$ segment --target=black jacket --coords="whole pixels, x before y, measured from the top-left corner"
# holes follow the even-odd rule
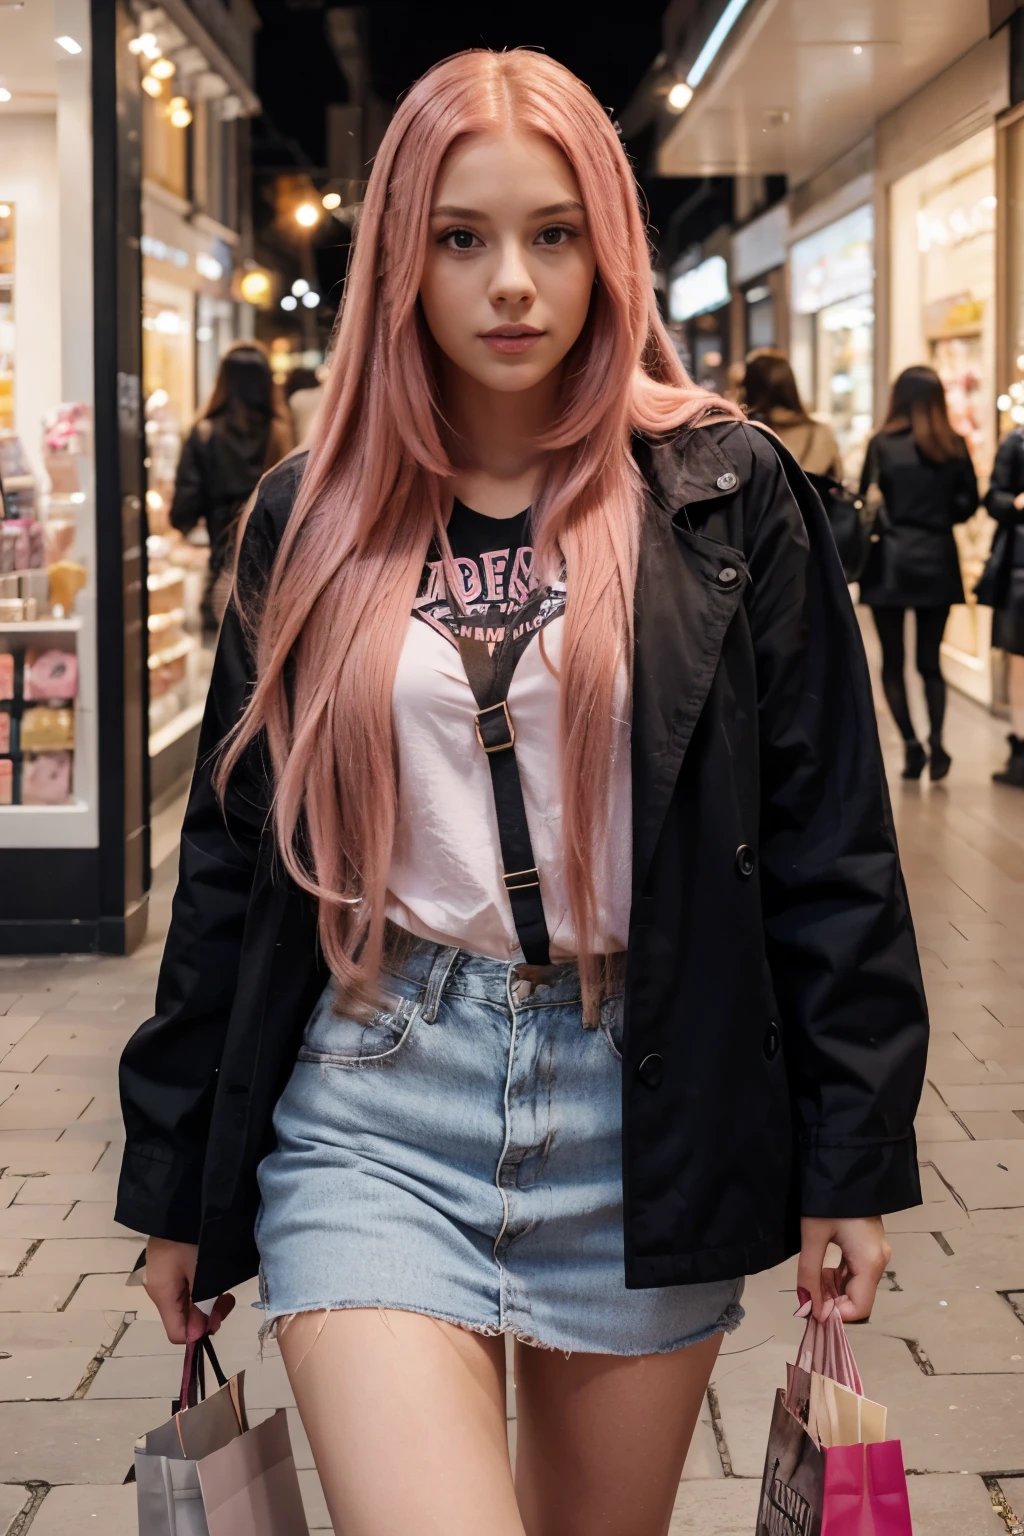
[[[627,1287],[731,1278],[775,1265],[799,1246],[799,1214],[865,1217],[920,1201],[913,1123],[928,1045],[925,999],[878,744],[868,671],[853,610],[823,511],[794,462],[751,426],[728,423],[636,450],[650,490],[638,573],[633,712],[633,898],[626,984],[623,1160]],[[291,1071],[304,1026],[326,978],[317,952],[314,909],[278,871],[265,815],[271,786],[256,747],[230,786],[224,819],[210,786],[210,754],[238,714],[253,672],[236,615],[230,608],[222,632],[181,848],[181,870],[153,1016],[130,1040],[121,1061],[121,1091],[127,1136],[116,1217],[137,1230],[200,1244],[194,1294],[206,1298],[255,1272],[256,1166],[272,1145],[271,1113]],[[297,455],[266,476],[242,545],[242,580],[267,571],[283,532],[304,461]]]
[[[861,495],[866,495],[871,485],[878,485],[885,502],[875,529],[881,536],[873,543],[861,581],[861,600],[871,607],[944,607],[965,601],[953,525],[966,521],[976,511],[979,499],[975,470],[967,452],[942,464],[930,463],[920,452],[909,429],[895,434],[879,433],[870,441],[862,474]]]
[[[258,484],[266,464],[271,423],[269,418],[250,434],[232,432],[223,418],[203,418],[193,429],[184,445],[178,467],[170,516],[171,526],[186,535],[201,521],[205,521],[210,541],[210,576],[214,579],[228,561],[233,547],[234,531],[239,514]]]

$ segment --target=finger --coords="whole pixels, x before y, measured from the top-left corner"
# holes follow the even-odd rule
[[[157,1308],[169,1342],[179,1344],[186,1343],[189,1304],[187,1287],[183,1290],[179,1284],[163,1282],[159,1279],[147,1279],[145,1290]]]
[[[798,1261],[797,1284],[811,1295],[813,1315],[820,1321],[824,1302],[822,1287],[822,1265],[829,1238],[823,1233],[814,1232],[805,1234]]]
[[[846,1283],[845,1294],[841,1295],[837,1303],[837,1307],[844,1322],[854,1322],[867,1320],[870,1316],[882,1271],[874,1270],[869,1272],[851,1273]]]
[[[209,1320],[209,1333],[214,1333],[218,1330],[224,1320],[234,1308],[236,1303],[235,1297],[229,1293],[224,1293],[217,1299]]]

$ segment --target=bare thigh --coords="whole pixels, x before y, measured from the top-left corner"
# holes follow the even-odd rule
[[[586,1354],[564,1355],[517,1344],[515,1373],[517,1410],[516,1489],[526,1536],[666,1536],[685,1458],[722,1339],[720,1333],[704,1343],[670,1353],[632,1358]]]
[[[371,1309],[354,1309],[300,1314],[280,1329],[281,1351],[318,1470],[335,1532],[342,1536],[394,1536],[401,1532],[428,1536],[524,1536],[513,1485],[506,1436],[504,1339],[484,1337],[419,1314]]]

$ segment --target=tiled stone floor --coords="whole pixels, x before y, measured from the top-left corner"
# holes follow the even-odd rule
[[[953,696],[947,737],[955,766],[945,785],[902,785],[893,728],[881,720],[895,807],[927,977],[934,1034],[919,1130],[925,1204],[891,1218],[893,1263],[870,1322],[852,1336],[868,1392],[889,1405],[891,1430],[902,1438],[917,1532],[929,1536],[996,1536],[1015,1528],[1011,1510],[1024,1517],[1024,944],[1024,794],[992,787],[987,776],[1003,755],[1003,729],[980,709]],[[174,873],[165,863],[156,882],[148,942],[130,959],[78,958],[0,961],[0,1535],[75,1536],[90,1530],[121,1536],[135,1531],[134,1490],[121,1487],[136,1434],[164,1420],[174,1387],[177,1353],[166,1344],[143,1290],[123,1286],[140,1244],[110,1220],[121,1137],[114,1076],[120,1046],[149,1011]],[[797,1341],[791,1264],[748,1282],[746,1323],[725,1345],[682,1482],[672,1529],[679,1536],[751,1536],[772,1396]],[[292,1402],[282,1366],[271,1350],[260,1364],[247,1286],[220,1337],[226,1365],[247,1370],[247,1395],[256,1416]],[[312,1529],[330,1529],[305,1437],[294,1419],[293,1438]],[[161,846],[174,841],[165,815]]]

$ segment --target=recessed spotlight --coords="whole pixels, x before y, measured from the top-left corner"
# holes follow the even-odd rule
[[[293,310],[297,308],[298,300],[291,294],[284,295],[280,302],[281,308],[287,311]]]
[[[668,105],[673,111],[682,112],[689,104],[694,94],[692,89],[686,82],[680,81],[672,86],[668,94]]]
[[[303,278],[299,278],[292,283],[291,292],[298,299],[310,291],[310,284]]]
[[[320,295],[316,292],[312,290],[305,293],[302,297],[302,303],[304,307],[311,309],[316,308],[320,302]]]
[[[855,45],[852,50],[855,55],[862,55],[864,51],[863,47],[860,45]]]
[[[79,55],[82,51],[82,46],[73,38],[67,35],[62,35],[55,39],[58,45],[70,55]]]
[[[7,88],[0,87],[0,102],[9,102],[12,98],[11,93]]]
[[[341,206],[342,199],[339,193],[335,192],[327,192],[322,199],[322,205],[326,210],[331,211],[336,209]]]

